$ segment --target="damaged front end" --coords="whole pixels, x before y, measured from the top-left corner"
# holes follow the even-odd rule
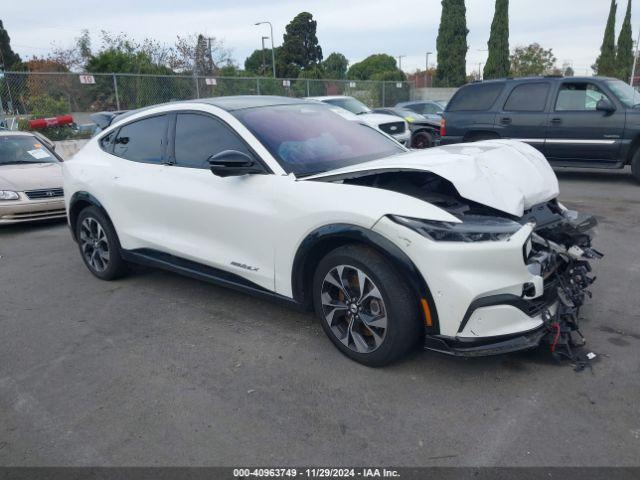
[[[459,356],[483,356],[533,348],[541,344],[548,345],[555,357],[568,357],[576,362],[576,348],[585,343],[579,327],[580,310],[590,293],[588,289],[595,279],[591,274],[590,260],[602,258],[602,254],[593,248],[592,241],[597,223],[593,216],[580,214],[564,207],[554,198],[524,209],[517,215],[462,197],[453,183],[431,172],[407,172],[397,171],[372,174],[340,179],[343,183],[391,190],[423,200],[444,210],[461,221],[457,224],[447,224],[447,229],[439,229],[442,222],[419,221],[393,216],[392,220],[410,228],[435,241],[468,243],[504,240],[500,228],[509,223],[532,226],[532,232],[523,247],[522,256],[532,279],[542,279],[542,285],[525,282],[520,295],[487,293],[473,298],[456,335],[446,332],[426,332],[425,348]],[[532,319],[541,319],[541,324],[533,330],[506,335],[476,334],[469,326],[473,312],[498,304],[509,304]],[[478,226],[483,223],[488,226],[488,233]],[[487,292],[493,291],[488,285]]]
[[[587,297],[591,297],[591,293],[588,289],[597,277],[591,275],[591,260],[603,258],[603,254],[592,247],[592,239],[597,222],[594,217],[569,210],[554,200],[533,208],[523,217],[522,221],[534,221],[536,226],[527,245],[525,254],[527,265],[531,272],[544,278],[545,290],[549,289],[553,297],[557,298],[556,307],[553,311],[549,308],[543,309],[542,316],[547,332],[540,342],[550,346],[551,353],[557,358],[567,358],[575,362],[581,361],[577,357],[576,348],[585,345],[585,340],[579,328],[580,310]]]

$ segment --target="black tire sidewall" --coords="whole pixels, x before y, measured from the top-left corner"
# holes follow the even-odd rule
[[[640,148],[638,148],[634,154],[631,161],[631,168],[632,174],[637,182],[640,182]]]
[[[314,276],[313,287],[314,309],[324,331],[337,348],[348,357],[362,364],[374,367],[383,366],[393,362],[410,352],[422,337],[423,329],[418,316],[417,301],[406,284],[389,263],[375,250],[360,246],[345,246],[337,249],[330,253],[319,262]],[[388,317],[387,331],[382,344],[371,353],[358,353],[348,348],[335,336],[325,319],[320,299],[322,283],[327,273],[337,265],[350,265],[363,271],[376,285],[382,294]]]
[[[425,131],[419,131],[415,133],[415,138],[417,138],[421,136],[426,138],[426,146],[421,148],[423,149],[430,148],[433,144],[433,140],[432,136],[429,132]],[[412,148],[416,148],[418,147],[413,147],[414,140],[412,137]]]
[[[78,216],[75,227],[76,237],[78,241],[78,245],[82,259],[85,265],[93,275],[103,280],[111,280],[122,276],[126,271],[126,265],[121,256],[120,251],[120,244],[117,235],[113,226],[109,220],[99,208],[91,206],[82,210]],[[80,241],[80,227],[82,223],[87,218],[92,218],[98,222],[106,233],[109,252],[109,263],[106,269],[101,272],[96,271],[87,261],[82,251],[82,245]]]

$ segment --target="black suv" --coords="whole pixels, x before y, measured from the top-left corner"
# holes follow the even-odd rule
[[[621,168],[631,163],[633,175],[640,182],[640,93],[627,84],[617,79],[600,77],[535,77],[486,81],[467,85],[459,89],[452,98],[445,109],[441,126],[442,144],[447,144],[499,138],[509,138],[523,141],[540,150],[554,166]]]

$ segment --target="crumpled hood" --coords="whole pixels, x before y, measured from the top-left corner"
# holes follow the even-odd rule
[[[558,196],[559,188],[556,176],[546,159],[539,151],[524,143],[512,140],[489,140],[472,143],[451,145],[407,153],[363,163],[307,177],[303,180],[319,180],[332,181],[365,176],[371,174],[392,171],[426,171],[431,172],[451,182],[463,198],[494,208],[518,217],[522,216],[525,210],[537,204],[548,201]]]
[[[32,164],[20,164],[0,165],[0,190],[22,191],[50,188],[61,188],[63,183],[61,163],[34,163]]]

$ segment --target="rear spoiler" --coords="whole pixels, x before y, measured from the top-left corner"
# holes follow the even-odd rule
[[[110,126],[115,119],[119,116],[129,111],[127,110],[122,110],[120,111],[115,111],[109,112],[107,111],[95,113],[90,115],[91,120],[98,126],[99,130],[103,130]]]

